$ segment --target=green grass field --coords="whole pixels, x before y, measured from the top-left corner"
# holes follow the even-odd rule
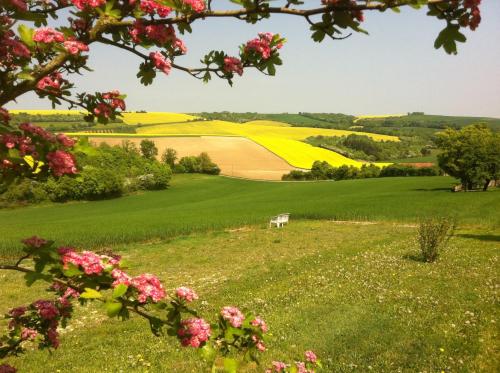
[[[54,204],[0,211],[0,255],[16,253],[20,247],[19,240],[35,234],[56,241],[61,244],[70,244],[88,248],[160,238],[167,238],[199,231],[214,230],[251,224],[266,224],[270,216],[285,212],[291,213],[293,219],[375,220],[413,222],[423,215],[456,215],[460,223],[487,226],[500,226],[499,212],[500,191],[465,193],[450,193],[450,187],[455,181],[447,177],[385,178],[328,182],[298,182],[282,183],[258,182],[198,175],[179,175],[174,177],[171,188],[165,191],[151,192],[105,201]]]
[[[293,219],[285,229],[268,229],[258,225],[235,230],[193,234],[168,240],[110,247],[136,264],[131,273],[151,272],[157,274],[169,290],[181,285],[192,286],[201,296],[196,305],[203,316],[212,319],[221,307],[228,304],[257,312],[267,321],[272,335],[262,359],[266,366],[273,360],[291,360],[299,358],[305,349],[313,349],[323,361],[326,372],[496,372],[500,366],[498,351],[498,322],[499,236],[476,231],[462,231],[450,241],[442,257],[434,264],[418,262],[414,225],[388,223],[366,224],[338,223],[327,221],[302,221]],[[98,304],[83,310],[79,308],[68,329],[63,331],[61,347],[51,354],[44,351],[30,351],[25,355],[7,360],[24,372],[42,373],[49,372],[209,372],[193,349],[181,348],[177,340],[170,337],[153,337],[146,322],[137,318],[124,322],[108,319]],[[0,314],[12,307],[44,296],[41,284],[27,289],[21,286],[22,275],[1,272]],[[99,220],[91,216],[95,226],[117,226],[123,222],[105,214]],[[82,204],[80,217],[57,213],[61,222],[65,217],[73,224],[80,224],[89,212]],[[137,223],[134,216],[140,206],[128,203],[132,218],[127,226],[132,230]],[[146,205],[144,219],[158,219],[150,206]],[[198,201],[199,212],[208,220],[213,215]],[[100,227],[87,230],[87,238],[103,232]],[[434,202],[440,192],[422,191]],[[424,187],[440,185],[423,179],[420,184]],[[55,227],[54,223],[37,220],[39,224]],[[244,372],[265,370],[250,367]],[[249,192],[240,187],[242,195]],[[209,192],[199,189],[200,194]]]

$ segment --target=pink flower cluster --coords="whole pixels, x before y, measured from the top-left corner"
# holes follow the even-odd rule
[[[178,331],[178,335],[181,340],[181,344],[184,346],[189,346],[197,348],[201,346],[204,342],[208,341],[211,333],[210,326],[204,319],[198,318],[191,318],[186,320],[181,321],[181,327]]]
[[[115,281],[112,284],[113,288],[121,284],[135,288],[139,293],[137,298],[140,303],[146,303],[149,297],[154,302],[158,302],[165,298],[166,293],[163,286],[157,277],[151,274],[142,274],[133,278],[123,271],[117,268],[112,270],[111,275]]]
[[[153,302],[157,302],[161,300],[165,297],[165,291],[162,284],[157,277],[151,274],[146,273],[133,278],[131,281],[131,285],[138,290],[139,294],[138,297],[138,301],[141,303],[145,303],[149,297]]]
[[[0,107],[0,122],[2,122],[6,124],[11,120],[8,110]]]
[[[241,326],[245,318],[245,317],[241,311],[237,308],[232,306],[225,306],[221,311],[221,316],[230,323],[233,327],[238,328]]]
[[[265,321],[259,317],[256,317],[255,319],[251,321],[251,325],[257,327],[259,327],[263,333],[265,333],[269,330]]]
[[[43,27],[35,30],[33,36],[33,40],[36,42],[46,43],[63,42],[65,39],[64,34],[49,27]]]
[[[27,46],[19,40],[11,30],[8,31],[0,35],[0,66],[7,66],[17,65],[17,60],[21,58],[22,59],[31,58],[31,53]],[[0,16],[0,24],[2,23],[2,19]]]
[[[83,10],[86,8],[94,8],[99,7],[105,4],[106,0],[71,0],[71,1],[78,9]]]
[[[260,352],[264,352],[266,350],[266,346],[265,346],[264,342],[255,335],[251,335],[253,336],[251,338],[254,343],[256,347]]]
[[[6,364],[1,364],[0,367],[0,373],[16,373],[17,371],[18,370],[10,365]]]
[[[23,243],[27,246],[33,248],[40,248],[46,244],[47,244],[48,241],[43,239],[36,236],[32,236],[32,237],[25,239],[21,241]]]
[[[27,10],[27,6],[26,1],[22,0],[8,0],[8,2],[10,2],[12,6],[14,6],[17,10],[21,11],[25,11]]]
[[[148,14],[154,15],[155,13],[162,18],[166,17],[171,13],[172,9],[153,0],[141,0],[139,6],[140,9],[144,12]]]
[[[109,118],[113,112],[117,109],[125,110],[126,108],[125,102],[121,97],[120,91],[114,90],[109,92],[103,93],[101,96],[104,102],[99,102],[94,109],[93,112],[95,115],[106,118]]]
[[[45,320],[52,320],[59,316],[59,311],[54,302],[46,300],[39,300],[35,302],[34,301],[33,305],[37,310],[41,318]]]
[[[164,57],[160,52],[152,52],[148,55],[152,61],[154,65],[158,70],[162,71],[167,75],[170,73],[171,69],[171,62]]]
[[[158,46],[164,46],[168,44],[177,52],[184,54],[188,51],[183,41],[176,36],[175,30],[172,25],[167,26],[162,24],[154,25],[144,25],[140,20],[136,20],[133,25],[129,30],[129,33],[134,43],[141,43],[144,41],[150,41],[154,43]]]
[[[76,55],[83,51],[89,51],[89,46],[81,42],[74,40],[65,40],[63,44],[65,48],[70,54],[75,55]]]
[[[123,271],[117,268],[116,268],[112,270],[111,275],[115,281],[112,284],[113,288],[121,284],[123,284],[127,286],[130,286],[132,278],[132,277],[127,274]]]
[[[55,176],[61,176],[67,174],[77,174],[76,162],[73,154],[67,152],[62,150],[55,150],[57,151],[47,153],[46,157],[50,168]]]
[[[309,350],[305,352],[305,355],[306,361],[310,362],[314,364],[316,364],[317,360],[317,356],[316,355],[313,351]]]
[[[67,148],[70,148],[74,146],[76,142],[76,141],[70,138],[66,135],[61,133],[61,134],[56,135],[56,138],[59,143],[63,146]]]
[[[175,293],[178,299],[189,303],[193,301],[198,299],[198,295],[191,289],[186,287],[180,287],[176,289]]]
[[[58,252],[61,257],[61,261],[63,264],[63,268],[67,269],[69,263],[70,263],[77,267],[82,268],[86,275],[99,275],[107,268],[112,268],[118,266],[120,258],[118,257],[111,257],[104,255],[98,255],[90,251],[84,251],[78,254],[72,247],[59,247]]]
[[[271,373],[275,372],[279,373],[280,372],[284,372],[288,366],[288,365],[283,362],[277,361],[273,361],[272,364],[272,368],[270,369],[266,369],[265,373]]]
[[[229,73],[233,72],[236,73],[241,76],[243,73],[243,67],[242,63],[240,59],[235,57],[230,57],[228,56],[224,58],[224,71],[228,72]]]
[[[34,340],[38,334],[39,333],[35,330],[31,328],[23,328],[21,332],[21,339],[24,340]]]
[[[481,21],[481,13],[479,7],[481,3],[481,0],[464,0],[464,8],[470,9],[470,14],[466,14],[461,17],[460,21],[460,25],[464,27],[469,26],[470,30],[475,30],[479,25]]]
[[[60,94],[61,85],[66,81],[62,78],[62,74],[58,72],[53,73],[44,77],[37,82],[36,88],[42,91],[57,95]]]
[[[206,6],[204,0],[183,0],[183,3],[189,5],[192,9],[194,12],[199,13],[204,11]]]
[[[271,54],[278,49],[282,49],[282,43],[278,42],[277,44],[273,45],[274,34],[268,32],[264,33],[259,33],[257,38],[248,41],[245,47],[245,51],[248,52],[253,51],[260,55],[262,59],[266,60],[270,58]]]
[[[78,54],[83,51],[88,51],[89,49],[88,45],[74,39],[74,37],[67,40],[66,41],[63,33],[53,29],[49,27],[43,27],[35,30],[33,36],[33,40],[36,42],[48,44],[49,43],[63,43],[64,48],[71,54],[74,55]],[[102,1],[105,2],[105,0]]]

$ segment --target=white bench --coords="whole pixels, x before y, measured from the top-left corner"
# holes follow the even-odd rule
[[[280,228],[284,226],[284,224],[288,224],[290,214],[288,213],[285,213],[272,217],[269,223],[269,227],[271,228],[274,224],[277,228]]]

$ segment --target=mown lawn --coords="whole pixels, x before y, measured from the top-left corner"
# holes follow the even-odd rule
[[[110,247],[136,263],[133,273],[156,272],[168,289],[184,284],[197,290],[201,299],[196,303],[205,317],[210,318],[224,305],[235,305],[258,312],[268,321],[273,335],[262,361],[298,358],[306,348],[315,350],[323,361],[326,372],[473,372],[494,372],[500,369],[498,336],[499,310],[498,305],[500,237],[498,231],[462,226],[439,261],[433,264],[419,262],[414,225],[387,223],[364,224],[292,219],[291,224],[282,230],[267,229],[259,225],[180,236],[167,241],[160,240]],[[20,372],[206,372],[193,350],[181,348],[176,340],[169,337],[153,338],[146,323],[138,319],[122,322],[107,319],[96,305],[78,312],[69,329],[63,334],[61,347],[52,354],[36,351],[8,361],[20,367]],[[0,314],[12,307],[43,295],[41,284],[25,290],[21,285],[21,275],[3,272],[0,276]]]
[[[500,226],[500,189],[488,192],[452,193],[449,188],[454,182],[453,178],[441,177],[383,178],[332,182],[299,182],[277,183],[249,181],[210,176],[192,175],[176,175],[169,190],[139,194],[105,201],[54,204],[0,211],[0,257],[18,252],[21,239],[35,234],[65,244],[89,248],[169,237],[195,232],[214,230],[251,224],[267,224],[269,217],[284,212],[290,212],[294,219],[370,220],[415,222],[422,215],[455,215],[460,223],[495,227]]]

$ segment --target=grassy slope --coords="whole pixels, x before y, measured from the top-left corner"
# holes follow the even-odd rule
[[[19,246],[19,240],[34,234],[62,243],[90,247],[151,239],[157,237],[163,238],[198,231],[239,226],[253,223],[266,224],[270,216],[283,212],[290,212],[293,218],[361,219],[399,221],[413,221],[423,214],[456,214],[462,223],[499,225],[499,213],[493,208],[500,200],[500,191],[469,193],[452,193],[448,190],[454,179],[444,177],[388,178],[308,183],[275,183],[246,181],[219,177],[182,175],[175,177],[170,190],[147,193],[106,201],[59,204],[0,211],[0,255],[16,251]]]
[[[206,303],[196,302],[203,316],[212,319],[222,306],[230,304],[256,311],[268,322],[273,338],[267,343],[270,350],[263,355],[264,364],[277,359],[296,360],[306,348],[315,350],[323,361],[325,372],[442,372],[495,372],[500,368],[498,356],[498,311],[495,285],[498,281],[499,243],[478,234],[458,236],[452,239],[442,258],[436,264],[427,264],[411,259],[417,252],[414,240],[416,228],[389,224],[362,225],[312,221],[302,222],[294,220],[283,230],[250,227],[244,230],[193,235],[163,242],[115,247],[128,259],[138,264],[131,273],[151,272],[158,274],[168,289],[181,285],[193,286]],[[36,351],[9,361],[25,372],[39,373],[46,372],[208,372],[193,350],[180,348],[177,341],[169,337],[153,338],[146,323],[135,318],[126,322],[107,319],[102,311],[90,306],[90,310],[78,311],[68,331],[63,334],[61,348],[52,354]],[[2,273],[0,312],[43,295],[42,287],[36,285],[30,289],[18,288],[22,280],[19,274]]]

